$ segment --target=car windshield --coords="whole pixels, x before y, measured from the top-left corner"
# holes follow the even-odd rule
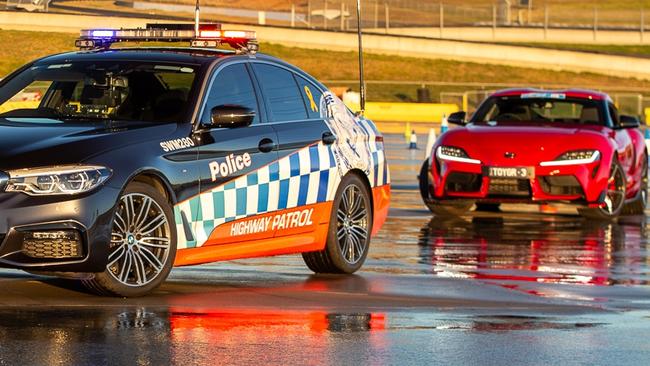
[[[28,68],[8,80],[0,89],[0,117],[21,117],[52,118],[64,120],[107,120],[165,122],[180,122],[186,114],[188,106],[188,99],[196,76],[195,67],[188,65],[152,64],[143,63],[114,61],[110,62],[81,62],[54,64],[39,64]]]
[[[561,94],[559,98],[536,97],[528,97],[524,96],[514,96],[492,97],[483,104],[476,113],[472,122],[479,123],[518,122],[550,123],[605,125],[601,102],[588,99],[568,98]]]

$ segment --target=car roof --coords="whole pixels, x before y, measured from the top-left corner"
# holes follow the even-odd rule
[[[551,94],[563,94],[571,98],[581,99],[602,100],[612,101],[608,94],[591,90],[583,89],[572,89],[554,90],[550,90],[531,88],[518,88],[514,89],[508,89],[497,91],[490,96],[496,97],[519,96],[530,93]]]
[[[46,63],[57,62],[70,62],[90,60],[126,60],[160,62],[168,62],[194,64],[204,64],[213,62],[216,59],[237,55],[234,51],[214,49],[188,48],[162,47],[151,47],[139,48],[121,48],[99,49],[87,51],[77,51],[58,54],[45,57],[37,61]]]

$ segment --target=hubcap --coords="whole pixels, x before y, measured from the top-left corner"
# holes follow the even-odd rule
[[[601,208],[607,215],[612,215],[620,209],[624,203],[625,199],[625,192],[626,188],[624,175],[621,169],[618,165],[614,165],[610,174],[605,202],[605,207]]]
[[[171,240],[171,231],[166,215],[160,206],[151,198],[143,194],[135,193],[122,196],[115,214],[111,240],[111,251],[107,268],[112,277],[124,285],[135,287],[146,285],[154,280],[162,272],[169,255]]]
[[[363,196],[359,188],[353,184],[344,189],[343,194],[337,212],[337,237],[340,251],[346,262],[353,265],[359,262],[364,255],[367,248],[368,230],[369,223],[368,216],[368,210]]]

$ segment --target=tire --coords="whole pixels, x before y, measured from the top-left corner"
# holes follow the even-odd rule
[[[487,212],[500,212],[500,203],[482,203],[478,202],[476,203],[475,204],[476,208],[475,209],[476,211]]]
[[[628,203],[624,206],[622,214],[627,215],[642,215],[645,213],[645,209],[647,205],[648,197],[648,158],[646,154],[644,154],[644,164],[642,168],[641,179],[641,185],[640,190],[636,197],[632,201]]]
[[[418,176],[419,190],[422,199],[425,204],[430,200],[430,192],[429,175],[429,171],[430,167],[429,158],[423,162]]]
[[[174,262],[176,251],[176,230],[171,205],[159,191],[148,185],[137,182],[128,185],[117,203],[113,221],[113,225],[108,263],[104,272],[98,273],[92,279],[83,281],[84,285],[92,291],[102,295],[128,297],[136,297],[145,295],[155,289],[168,277]]]
[[[419,189],[423,202],[432,213],[437,216],[448,216],[457,217],[463,215],[471,208],[474,203],[470,201],[459,201],[437,202],[433,201],[430,195],[429,172],[430,164],[428,159],[426,159],[421,167],[419,177],[418,175],[419,183]]]
[[[620,164],[616,161],[614,161],[611,167],[607,190],[606,200],[607,206],[602,208],[582,208],[578,210],[581,215],[586,218],[596,220],[614,220],[622,213],[625,202],[626,193],[625,174]]]
[[[325,249],[313,252],[303,253],[302,256],[307,267],[316,273],[336,273],[351,274],[360,269],[366,259],[369,249],[373,215],[370,193],[365,183],[357,175],[351,174],[344,177],[338,189],[333,202],[332,210]]]

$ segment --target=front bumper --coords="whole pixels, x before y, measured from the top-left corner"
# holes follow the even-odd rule
[[[430,180],[432,184],[431,197],[435,200],[458,199],[467,199],[500,202],[533,202],[540,203],[558,201],[594,206],[602,204],[607,186],[609,170],[601,167],[608,166],[607,162],[599,160],[589,164],[557,166],[541,166],[537,164],[522,164],[515,161],[507,164],[474,164],[436,159],[432,163]],[[496,167],[525,167],[535,172],[529,178],[490,178],[487,174],[487,166]]]
[[[76,196],[33,197],[20,193],[0,193],[0,266],[5,267],[37,271],[76,272],[100,272],[104,270],[107,263],[112,225],[112,213],[120,193],[118,189],[105,185],[88,194]],[[34,232],[60,232],[77,233],[74,240],[79,245],[71,250],[71,246],[58,247],[50,240],[43,240],[35,244],[31,237]]]

